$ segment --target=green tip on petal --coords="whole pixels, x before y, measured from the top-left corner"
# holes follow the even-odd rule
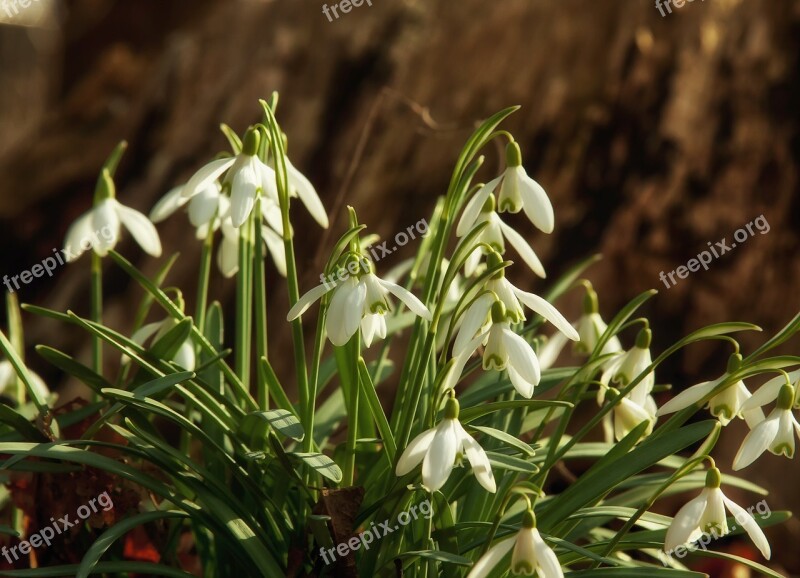
[[[250,127],[245,134],[242,149],[242,154],[249,156],[254,156],[258,153],[260,142],[260,134],[258,130],[253,127]]]
[[[587,291],[583,301],[583,310],[585,314],[594,314],[599,312],[599,307],[598,298],[596,293],[591,287],[587,287]]]
[[[790,385],[786,384],[782,386],[777,399],[777,408],[783,410],[787,410],[791,409],[794,401],[794,388]]]
[[[652,336],[652,331],[648,328],[643,328],[638,334],[636,338],[636,342],[635,347],[642,349],[646,349],[650,347]]]
[[[104,200],[115,198],[115,185],[111,173],[108,168],[103,168],[97,183],[94,196],[94,203],[96,204]]]
[[[459,416],[460,406],[459,402],[452,395],[447,399],[444,410],[444,415],[445,419],[458,419]]]
[[[529,509],[523,514],[522,521],[522,528],[536,528],[536,519],[535,515],[533,511]]]
[[[493,303],[491,310],[492,323],[501,323],[506,320],[507,312],[506,308],[503,302],[498,300]]]
[[[719,468],[713,467],[708,470],[706,477],[706,480],[705,484],[706,488],[719,488],[721,485],[721,474]]]
[[[506,163],[508,167],[517,167],[522,165],[521,152],[520,148],[517,142],[513,141],[507,144],[506,151]]]
[[[733,353],[729,358],[727,368],[727,373],[731,374],[737,371],[741,367],[742,361],[742,355],[738,353]]]

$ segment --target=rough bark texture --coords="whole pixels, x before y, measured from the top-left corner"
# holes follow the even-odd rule
[[[318,187],[331,214],[333,235],[345,226],[344,204],[353,204],[372,231],[388,237],[428,215],[436,197],[444,192],[456,154],[476,121],[512,103],[524,106],[507,124],[522,145],[525,167],[548,190],[556,210],[556,233],[530,236],[552,279],[585,254],[600,251],[605,259],[590,270],[606,318],[637,293],[653,287],[661,290],[646,313],[656,329],[655,349],[702,325],[732,319],[751,321],[774,333],[799,310],[798,200],[800,2],[785,0],[725,0],[691,3],[662,18],[651,2],[615,2],[611,0],[379,1],[328,23],[319,3],[304,0],[188,2],[114,2],[88,0],[71,3],[63,21],[60,60],[49,56],[50,86],[37,81],[0,111],[5,143],[0,150],[0,212],[4,275],[30,268],[59,245],[70,222],[87,208],[99,165],[120,138],[131,142],[118,179],[123,201],[143,211],[226,144],[216,128],[221,120],[240,131],[259,117],[257,99],[279,89],[282,96],[279,115],[290,140],[290,156]],[[87,259],[22,289],[20,298],[60,309],[87,310]],[[676,356],[658,376],[681,387],[721,373],[728,353],[724,348],[694,347]],[[771,226],[668,290],[659,278],[725,237],[730,245],[735,231],[762,215]],[[183,286],[194,276],[199,250],[182,215],[160,228],[166,250],[183,253],[170,283]],[[788,470],[797,482],[797,463],[768,457],[751,475],[774,493],[769,504],[800,511],[797,488],[781,482]],[[314,283],[328,238],[302,215],[299,255],[305,288]],[[108,273],[109,323],[123,329],[130,320],[130,301],[140,293],[119,275]],[[781,564],[799,572],[797,557],[780,547],[797,540],[799,522],[769,533]],[[72,334],[53,334],[51,324],[31,324],[27,337],[73,351]],[[284,292],[272,292],[272,320],[281,319],[288,306]],[[726,431],[722,441],[731,457],[743,432]],[[215,279],[213,296],[228,297],[234,284]],[[763,337],[741,335],[745,353]],[[485,177],[498,167],[498,156],[489,154]],[[139,259],[138,249],[126,241],[123,252]],[[0,30],[5,47],[18,30]],[[24,124],[12,122],[20,109],[29,111]],[[4,69],[3,86],[20,78]],[[561,305],[577,315],[577,298]],[[141,260],[144,270],[154,271],[156,262]],[[514,280],[536,287],[517,272]],[[399,251],[386,266],[404,257]]]

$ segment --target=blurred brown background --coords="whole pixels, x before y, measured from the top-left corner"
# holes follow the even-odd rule
[[[329,22],[318,0],[35,1],[17,14],[0,8],[0,229],[2,274],[17,275],[60,247],[68,225],[89,206],[97,171],[120,138],[131,143],[117,178],[121,201],[146,213],[161,196],[226,145],[216,126],[224,121],[240,132],[259,117],[258,99],[280,90],[279,118],[290,139],[290,156],[316,185],[332,217],[332,236],[342,232],[345,204],[353,204],[372,231],[388,237],[429,215],[436,196],[444,192],[459,149],[477,121],[511,104],[523,105],[507,124],[522,146],[525,167],[547,189],[556,210],[556,231],[550,237],[532,232],[530,237],[552,280],[581,257],[599,251],[605,258],[590,270],[606,319],[633,296],[648,288],[661,289],[646,311],[654,326],[656,351],[701,325],[733,319],[756,323],[772,334],[799,310],[798,216],[800,0],[696,0],[663,16],[650,0],[448,0],[375,0]],[[88,258],[22,288],[21,301],[88,312]],[[674,269],[762,214],[771,227],[673,287],[665,288],[658,273]],[[720,374],[729,351],[722,347],[693,347],[667,362],[657,379],[682,387]],[[771,508],[800,510],[800,462],[768,457],[746,473],[772,491]],[[170,283],[192,288],[200,249],[183,214],[158,227],[167,253],[182,252]],[[316,282],[328,239],[299,209],[299,261],[304,289]],[[124,330],[140,291],[110,267],[106,280],[109,324]],[[88,342],[27,316],[27,338],[87,357]],[[797,546],[799,521],[770,531],[778,568],[800,574]],[[744,432],[732,426],[725,434],[719,463],[728,465]],[[128,238],[120,249],[148,272],[158,268]],[[288,309],[283,287],[269,295],[273,321]],[[235,284],[215,277],[211,295],[226,300]],[[578,315],[578,300],[572,296],[559,305],[572,318]],[[498,156],[488,151],[485,179],[498,169]],[[764,338],[741,335],[745,354]],[[33,364],[56,386],[60,378],[34,359]],[[513,280],[534,289],[543,287],[517,272]],[[745,506],[757,501],[753,495],[733,495]],[[389,268],[408,254],[399,252],[386,260]],[[797,354],[797,339],[782,351]]]

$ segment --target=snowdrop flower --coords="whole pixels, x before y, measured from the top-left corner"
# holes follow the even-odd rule
[[[787,377],[783,375],[778,375],[761,386],[748,400],[743,403],[742,408],[745,412],[755,408],[759,408],[772,402],[777,399],[782,387],[787,381]],[[799,384],[800,380],[800,370],[796,370],[787,374],[789,383]],[[793,404],[794,409],[800,409],[800,387],[795,386],[795,398]]]
[[[473,228],[487,221],[488,225],[484,228],[475,241],[476,245],[485,244],[502,255],[505,251],[505,239],[509,242],[535,274],[542,278],[546,277],[543,265],[527,241],[511,227],[502,222],[495,210],[495,199],[491,192],[491,183],[484,186],[468,203],[457,226],[456,234],[459,238],[467,235]],[[465,262],[465,274],[470,277],[475,273],[480,262],[481,254],[488,252],[483,246],[476,246]]]
[[[241,153],[234,156],[211,161],[195,173],[184,186],[181,193],[184,198],[192,198],[204,191],[212,183],[228,171],[222,182],[222,188],[230,190],[231,200],[230,214],[233,226],[238,228],[245,222],[252,210],[259,190],[265,196],[277,199],[275,172],[258,158],[260,139],[260,132],[251,127],[245,135]]]
[[[10,361],[4,360],[0,362],[0,394],[4,393],[6,389],[15,384],[17,379],[17,373]],[[42,378],[36,373],[29,369],[28,373],[30,377],[31,385],[36,391],[40,398],[45,399],[50,395],[50,391]]]
[[[480,485],[493,494],[496,490],[496,484],[487,454],[480,446],[464,429],[458,420],[459,403],[452,395],[447,399],[444,411],[444,418],[439,425],[416,436],[409,444],[399,459],[396,468],[396,476],[405,476],[422,462],[422,473],[423,485],[432,492],[438,490],[445,484],[456,462],[465,454]]]
[[[751,464],[767,450],[776,455],[784,455],[791,459],[794,455],[795,449],[795,435],[800,436],[800,424],[792,413],[792,407],[795,396],[794,388],[786,383],[780,390],[776,407],[767,418],[751,430],[745,438],[734,460],[733,469],[739,470]]]
[[[615,404],[613,408],[613,431],[614,437],[618,442],[626,436],[635,428],[644,422],[649,423],[643,434],[643,437],[649,436],[652,432],[656,421],[656,413],[657,409],[655,401],[651,395],[647,395],[642,406],[626,395],[619,399]],[[618,391],[611,387],[609,391],[615,395],[618,395]]]
[[[228,212],[230,204],[227,196],[223,195],[221,186],[217,180],[209,182],[190,198],[183,196],[184,185],[174,188],[158,201],[151,211],[149,217],[153,223],[160,223],[170,216],[180,208],[188,203],[188,213],[191,224],[197,228],[197,237],[203,240],[210,230],[216,230],[219,226],[221,216]]]
[[[118,202],[115,197],[115,187],[108,169],[103,169],[101,180],[96,193],[93,208],[77,219],[71,226],[66,235],[64,251],[68,262],[74,261],[90,248],[99,256],[104,256],[117,245],[120,235],[120,224],[124,225],[144,251],[155,257],[159,257],[162,251],[159,237],[155,228],[145,215]]]
[[[675,516],[666,534],[664,550],[669,553],[679,546],[697,541],[704,534],[710,534],[715,538],[723,536],[729,532],[725,512],[726,508],[747,533],[766,559],[770,559],[771,551],[770,546],[763,532],[754,519],[747,511],[725,496],[721,490],[721,473],[715,466],[708,470],[706,478],[706,486],[699,495],[681,508]]]
[[[217,256],[217,264],[220,271],[226,278],[232,277],[239,271],[239,246],[240,230],[233,227],[230,216],[226,215],[221,222],[222,237]],[[284,245],[281,235],[268,225],[261,225],[261,237],[266,247],[267,251],[271,256],[278,272],[285,277],[287,273]]]
[[[744,402],[752,396],[744,384],[740,379],[715,395],[705,405],[720,422],[724,426],[736,417],[743,418],[751,429],[764,420],[764,415],[759,407],[743,411]],[[716,380],[703,382],[693,386],[682,392],[659,408],[657,415],[661,416],[682,410],[695,404],[709,394],[732,373],[738,370],[741,365],[742,356],[736,352],[729,359],[727,372]]]
[[[178,324],[171,316],[160,321],[147,324],[135,331],[130,340],[142,347],[151,337],[154,344]],[[195,366],[195,358],[194,347],[190,337],[188,337],[181,345],[171,360],[181,367],[190,370],[194,370]],[[130,358],[124,354],[121,359],[121,363],[126,364],[130,362]]]
[[[517,534],[498,543],[487,551],[476,563],[466,578],[484,578],[492,574],[495,569],[509,551],[513,550],[511,558],[511,573],[515,575],[537,576],[539,578],[563,578],[564,574],[556,556],[552,549],[546,544],[537,530],[535,516],[529,509],[523,516],[522,526]]]
[[[345,345],[361,326],[365,343],[369,347],[375,336],[385,337],[386,331],[384,316],[390,309],[388,298],[390,293],[401,301],[415,314],[429,321],[432,319],[431,313],[418,298],[401,286],[378,277],[373,272],[374,266],[365,256],[352,254],[346,259],[344,269],[350,273],[348,277],[338,283],[325,282],[304,294],[286,315],[289,322],[301,315],[316,301],[329,292],[333,291],[325,322],[326,331],[332,344],[338,346]]]
[[[599,306],[596,292],[589,285],[584,300],[584,314],[576,321],[576,326],[580,339],[575,345],[575,351],[582,354],[588,355],[593,352],[598,342],[608,328],[599,313]],[[615,335],[608,338],[599,355],[622,353],[623,349],[618,337]]]
[[[627,385],[636,378],[650,365],[652,361],[649,347],[651,342],[652,334],[649,328],[644,328],[638,333],[634,347],[617,358],[613,365],[613,380],[623,385]],[[655,383],[654,373],[650,371],[635,387],[629,394],[631,400],[643,408],[648,396],[652,391]]]

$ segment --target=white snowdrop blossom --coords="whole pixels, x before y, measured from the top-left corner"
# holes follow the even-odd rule
[[[488,550],[474,565],[466,578],[484,578],[491,575],[508,553],[512,551],[510,570],[513,575],[536,576],[540,578],[563,578],[563,571],[554,552],[545,542],[536,528],[535,515],[529,510],[523,514],[522,526],[516,535],[501,541]]]
[[[154,226],[146,216],[139,212],[122,204],[116,200],[113,182],[107,169],[104,168],[102,178],[105,183],[101,188],[100,194],[96,196],[93,208],[78,218],[67,231],[64,251],[69,262],[74,261],[90,248],[98,255],[102,257],[115,247],[120,237],[121,224],[127,229],[144,251],[155,257],[160,257],[162,249],[158,234]]]
[[[147,324],[143,326],[133,333],[131,340],[141,346],[144,346],[146,342],[152,338],[152,342],[155,343],[177,325],[177,321],[171,316],[160,321]],[[196,361],[195,356],[194,347],[190,337],[187,337],[170,360],[187,370],[194,370]],[[129,363],[130,359],[127,355],[123,355],[120,361],[124,364]]]
[[[750,465],[767,450],[776,455],[784,455],[789,458],[793,458],[795,451],[795,435],[800,436],[800,424],[791,411],[795,395],[794,388],[786,383],[780,390],[776,406],[767,418],[751,430],[745,438],[734,460],[733,469],[739,470]]]
[[[492,493],[496,492],[496,484],[487,454],[481,447],[465,430],[458,420],[459,410],[458,401],[453,397],[449,397],[446,402],[443,419],[439,425],[420,434],[411,441],[399,459],[396,468],[396,476],[405,476],[422,462],[422,475],[423,485],[432,492],[441,489],[449,477],[457,460],[466,455],[477,480],[483,488]]]
[[[629,434],[632,430],[644,422],[649,423],[642,436],[648,436],[652,433],[656,420],[656,406],[655,401],[651,395],[647,395],[642,406],[640,405],[627,396],[623,396],[614,406],[613,411],[613,426],[614,438],[619,441]]]
[[[356,271],[338,284],[327,282],[317,286],[303,295],[287,314],[287,321],[295,319],[301,315],[316,301],[329,292],[333,291],[325,322],[325,328],[331,343],[337,346],[344,346],[360,327],[365,344],[369,348],[375,336],[382,338],[386,336],[386,325],[383,317],[390,309],[388,298],[390,293],[401,301],[415,314],[429,321],[432,319],[430,311],[418,298],[401,286],[376,276],[373,272],[374,266],[366,257],[351,254],[347,259],[345,269],[349,271]]]
[[[188,214],[190,222],[197,230],[197,239],[204,239],[209,232],[218,228],[222,217],[228,212],[230,205],[229,200],[226,195],[222,194],[222,186],[215,180],[208,183],[193,196],[189,198],[183,195],[184,184],[174,188],[158,201],[151,211],[149,217],[152,222],[157,224],[165,220],[180,208],[188,204]]]
[[[722,537],[729,532],[725,512],[726,508],[746,532],[765,558],[770,559],[771,549],[765,535],[752,516],[744,509],[725,496],[720,488],[721,475],[717,467],[711,467],[707,473],[706,486],[697,497],[685,504],[677,513],[668,529],[665,540],[664,550],[669,553],[679,546],[691,543],[699,539],[704,534],[710,534],[715,537]]]
[[[747,411],[755,408],[759,408],[776,400],[780,392],[782,387],[787,381],[787,377],[783,375],[779,375],[764,384],[757,390],[753,394],[748,400],[743,403],[742,410]],[[793,406],[796,409],[800,409],[800,387],[797,386],[800,381],[800,370],[796,370],[786,374],[789,382],[795,384],[795,396]]]
[[[484,244],[502,255],[505,251],[505,239],[511,244],[534,273],[541,278],[546,277],[543,265],[528,242],[514,229],[502,222],[495,209],[495,199],[491,192],[490,185],[486,184],[468,203],[457,226],[456,234],[459,238],[467,235],[472,229],[484,222],[488,223],[475,240],[476,245]],[[465,274],[469,277],[477,271],[481,255],[490,252],[484,246],[476,246],[465,262]]]
[[[217,255],[217,264],[220,271],[226,278],[232,277],[239,271],[239,250],[240,230],[234,227],[229,216],[226,215],[222,220],[221,225],[222,236]],[[282,237],[280,232],[267,225],[260,225],[261,237],[279,273],[285,277],[287,273],[285,253]]]
[[[14,385],[17,379],[17,373],[10,361],[4,360],[0,362],[0,396],[10,387]],[[36,391],[40,398],[45,399],[50,395],[49,389],[42,378],[36,373],[29,369],[28,374],[30,377],[30,384]]]
[[[615,368],[612,375],[615,382],[626,385],[636,379],[652,362],[650,350],[650,343],[653,336],[649,328],[643,328],[637,336],[635,346],[618,357],[611,366]],[[648,397],[652,392],[655,382],[654,372],[649,371],[629,394],[630,399],[643,408]]]
[[[584,299],[583,314],[578,320],[575,325],[580,338],[574,349],[578,353],[588,355],[592,353],[600,339],[606,333],[607,325],[599,314],[599,306],[596,292],[591,287],[587,287],[587,291]],[[623,349],[618,337],[614,335],[607,340],[599,354],[601,355],[622,353]]]
[[[201,168],[192,176],[183,188],[181,193],[184,198],[192,198],[204,191],[212,183],[225,174],[222,184],[222,189],[230,191],[230,215],[233,227],[239,228],[245,222],[252,210],[259,191],[265,196],[277,199],[276,179],[274,170],[261,161],[258,155],[261,134],[254,128],[250,128],[245,135],[241,152],[237,155],[212,161]]]
[[[757,407],[746,410],[743,409],[744,403],[752,396],[745,385],[740,379],[713,396],[705,405],[724,427],[736,417],[744,419],[749,427],[753,428],[764,420],[764,415],[761,409]],[[741,354],[731,354],[728,364],[728,371],[716,380],[703,382],[689,388],[679,394],[659,408],[657,415],[662,416],[682,410],[695,404],[707,396],[732,373],[739,369],[741,362]]]

